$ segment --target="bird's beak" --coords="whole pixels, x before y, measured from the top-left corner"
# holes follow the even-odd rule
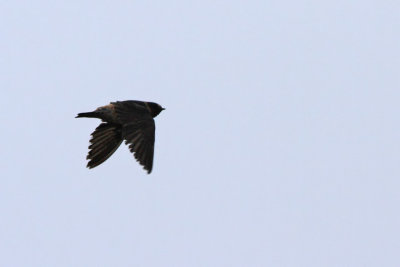
[[[165,108],[162,108],[162,110],[165,110]]]

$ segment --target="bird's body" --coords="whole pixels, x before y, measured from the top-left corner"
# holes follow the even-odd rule
[[[164,109],[159,104],[152,102],[147,102],[132,100],[127,101],[122,101],[112,102],[108,105],[102,106],[91,112],[79,113],[76,118],[84,117],[91,118],[97,118],[103,121],[92,134],[90,142],[89,151],[87,158],[89,161],[87,165],[88,168],[93,168],[99,165],[109,158],[113,154],[123,141],[128,145],[130,150],[134,155],[136,159],[144,168],[149,174],[152,170],[154,150],[155,132],[155,124],[153,118],[157,116]]]

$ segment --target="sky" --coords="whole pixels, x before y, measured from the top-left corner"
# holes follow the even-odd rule
[[[387,0],[321,1],[314,0],[182,1],[51,1],[0,1],[0,85],[2,96],[0,115],[2,124],[0,147],[0,266],[193,266],[306,266],[400,266],[400,193],[400,126],[399,122],[400,78],[400,2]],[[94,119],[75,119],[76,113],[89,111],[116,100],[140,100],[157,102],[166,108],[156,119],[156,136],[153,172],[149,176],[134,159],[124,144],[105,163],[91,170],[85,168],[90,135],[100,122]]]

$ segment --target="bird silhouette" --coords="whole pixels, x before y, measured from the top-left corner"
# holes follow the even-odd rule
[[[89,150],[87,157],[88,161],[87,168],[93,168],[101,164],[109,158],[117,149],[123,141],[128,145],[130,150],[134,155],[135,159],[139,162],[148,173],[151,173],[153,166],[154,147],[155,137],[155,123],[153,118],[157,116],[164,108],[158,104],[153,102],[148,102],[133,100],[123,101],[112,102],[108,105],[102,106],[91,112],[79,113],[76,118],[86,117],[87,118],[97,118],[103,121],[95,130],[91,135]]]

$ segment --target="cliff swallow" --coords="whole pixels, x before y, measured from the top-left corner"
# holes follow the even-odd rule
[[[91,112],[79,113],[76,118],[84,117],[91,118],[97,118],[103,121],[95,130],[91,135],[89,150],[87,157],[88,161],[87,168],[93,168],[99,165],[108,159],[117,149],[124,140],[126,144],[134,155],[135,159],[139,162],[148,173],[151,173],[153,165],[154,146],[155,138],[155,123],[153,118],[157,116],[164,108],[158,104],[153,102],[147,102],[132,100],[122,101],[112,102],[108,105],[102,106]]]

